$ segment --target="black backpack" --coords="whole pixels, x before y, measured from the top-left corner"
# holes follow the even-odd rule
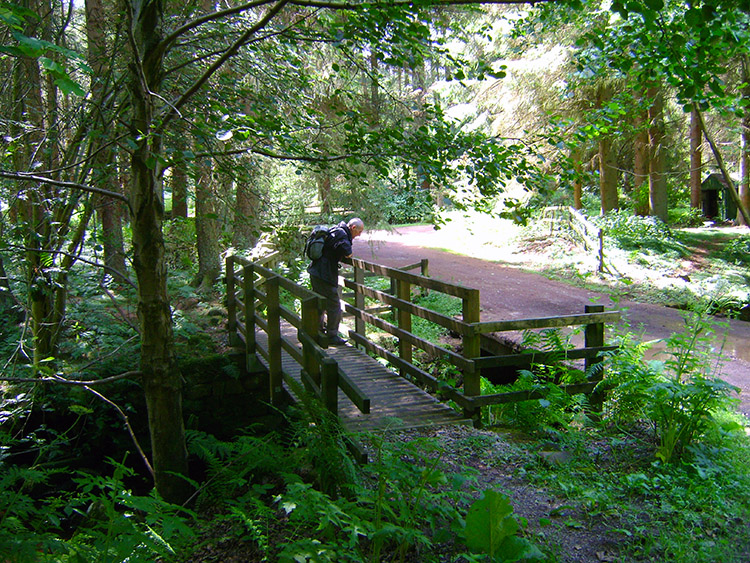
[[[305,246],[304,253],[310,260],[315,261],[322,257],[324,244],[327,238],[330,233],[330,229],[321,225],[317,225],[308,236]]]

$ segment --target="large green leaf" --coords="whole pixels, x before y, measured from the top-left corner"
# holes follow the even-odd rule
[[[517,535],[521,528],[513,514],[514,510],[507,495],[488,489],[469,509],[465,523],[465,540],[468,547],[474,551],[488,554],[495,562],[509,562],[537,560],[543,558],[543,554],[527,540]]]
[[[506,538],[513,536],[519,531],[519,525],[513,516],[513,508],[507,496],[492,490],[484,491],[484,496],[472,505],[466,517],[466,542],[468,547],[474,550],[486,553],[492,556],[498,553],[500,547]]]

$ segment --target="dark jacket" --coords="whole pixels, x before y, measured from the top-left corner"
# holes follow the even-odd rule
[[[352,254],[352,238],[351,233],[346,223],[342,221],[336,227],[332,228],[324,244],[321,258],[313,262],[308,266],[307,270],[310,275],[317,277],[333,285],[338,285],[338,276],[339,260]]]

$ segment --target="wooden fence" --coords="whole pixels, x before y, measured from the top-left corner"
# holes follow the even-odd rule
[[[482,354],[481,341],[483,335],[500,332],[576,326],[584,326],[584,347],[564,350],[565,359],[585,359],[586,373],[593,374],[584,383],[560,386],[566,393],[591,393],[604,376],[603,370],[588,369],[602,361],[602,353],[616,350],[615,346],[604,346],[605,324],[620,321],[619,311],[605,311],[603,306],[587,306],[583,314],[507,321],[480,321],[480,291],[428,277],[427,260],[402,268],[393,268],[357,259],[345,259],[354,271],[345,281],[345,311],[354,317],[355,330],[349,333],[353,342],[372,355],[384,358],[404,376],[417,382],[445,399],[452,400],[463,409],[465,416],[479,422],[481,408],[489,405],[527,400],[544,396],[542,387],[481,396],[480,378],[482,371],[497,367],[527,368],[535,364],[548,364],[559,360],[561,353],[530,351],[517,354],[487,356]],[[324,306],[324,298],[266,268],[243,258],[231,256],[226,261],[228,328],[232,346],[244,346],[248,371],[257,370],[260,354],[269,373],[270,401],[278,405],[283,394],[282,380],[290,384],[296,379],[282,360],[282,351],[296,363],[302,383],[321,400],[329,411],[337,412],[338,390],[342,390],[363,413],[369,412],[370,400],[342,371],[323,346],[325,339],[319,332],[319,318]],[[457,388],[439,380],[414,364],[413,355],[415,348],[445,359],[462,372],[462,384]],[[462,344],[459,351],[451,350],[416,336],[411,329],[414,316],[459,335]],[[413,295],[430,291],[440,292],[460,299],[462,312],[459,318],[444,315],[414,303]],[[390,351],[367,337],[372,328],[394,336],[397,341],[397,351]],[[388,291],[376,289],[364,282],[373,277],[387,278]],[[296,339],[289,336],[289,327],[296,327]],[[263,343],[257,338],[256,329],[265,334]],[[409,271],[419,268],[419,274]]]
[[[350,334],[355,343],[371,353],[385,359],[399,370],[401,374],[412,378],[428,388],[462,407],[466,416],[478,421],[481,407],[495,404],[527,400],[542,396],[542,388],[481,396],[480,384],[481,370],[495,367],[525,367],[552,362],[560,353],[529,352],[518,354],[482,356],[481,337],[485,334],[510,331],[577,326],[585,326],[584,333],[585,342],[582,348],[566,350],[564,354],[567,359],[585,359],[587,373],[594,371],[595,375],[583,384],[560,386],[564,391],[572,394],[592,392],[603,376],[603,370],[590,370],[591,366],[602,361],[601,354],[617,348],[604,345],[605,324],[620,321],[619,311],[606,312],[603,306],[587,306],[583,314],[507,321],[480,321],[480,291],[405,271],[417,267],[392,268],[358,259],[348,259],[344,261],[353,267],[353,277],[343,281],[353,298],[353,303],[346,303],[345,310],[355,318],[355,330]],[[416,347],[434,356],[444,358],[463,373],[462,388],[451,387],[413,364],[413,352]],[[461,299],[462,318],[449,317],[418,305],[412,301],[412,289],[424,291],[437,291]],[[412,331],[412,317],[418,317],[459,335],[462,341],[461,352],[453,351],[418,337]],[[375,343],[366,336],[369,325],[396,337],[398,344],[398,354],[394,353]],[[391,292],[375,289],[365,284],[365,278],[378,276],[390,279]],[[426,261],[419,265],[425,273],[428,267]],[[374,301],[374,305],[365,306],[367,299]],[[386,311],[390,312],[390,321],[382,314]]]

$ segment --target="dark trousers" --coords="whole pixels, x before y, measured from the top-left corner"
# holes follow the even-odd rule
[[[337,336],[342,315],[341,310],[341,304],[340,289],[338,285],[331,284],[317,277],[310,275],[312,290],[325,298],[325,311],[321,314],[320,321],[321,332],[322,331],[330,336]]]

